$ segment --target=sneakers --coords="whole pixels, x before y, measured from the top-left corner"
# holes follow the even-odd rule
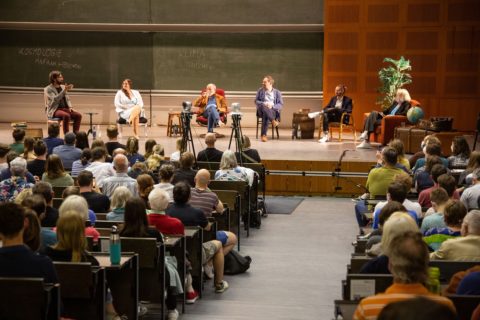
[[[355,147],[358,149],[372,149],[372,147],[370,143],[367,141],[365,140],[357,146]]]
[[[272,120],[272,123],[274,127],[279,127],[277,126],[281,123],[277,120]]]
[[[365,140],[368,136],[368,131],[363,131],[365,132],[362,132],[359,138],[361,141]]]
[[[314,112],[308,113],[308,117],[311,119],[315,118],[324,113],[322,112],[324,111],[320,111],[318,112]]]
[[[268,140],[266,135],[264,135],[261,137],[261,141],[263,142],[267,142]]]
[[[204,271],[205,275],[208,279],[212,279],[214,278],[213,267],[213,266],[207,263],[208,264],[205,264],[203,268],[204,268]]]
[[[186,297],[186,302],[187,304],[191,304],[195,303],[195,302],[198,298],[198,294],[195,290],[192,292],[187,292]]]
[[[167,320],[177,320],[179,316],[179,312],[175,309],[171,310],[168,310],[167,315]]]
[[[218,293],[222,293],[227,290],[229,286],[227,282],[224,280],[221,281],[223,282],[216,284],[215,285],[215,292]]]
[[[329,135],[328,133],[324,133],[324,135],[320,140],[319,138],[318,142],[323,143],[325,143],[329,141]]]

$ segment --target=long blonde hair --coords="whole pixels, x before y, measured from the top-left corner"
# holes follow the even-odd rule
[[[81,262],[86,249],[85,226],[85,222],[76,212],[68,211],[58,219],[56,232],[58,243],[52,248],[59,250],[71,250],[72,254],[71,262]]]

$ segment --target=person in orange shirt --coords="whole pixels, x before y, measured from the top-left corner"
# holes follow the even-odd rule
[[[216,93],[216,88],[215,84],[209,83],[206,87],[205,91],[203,91],[200,97],[195,100],[194,105],[198,110],[198,114],[203,116],[208,119],[208,132],[213,132],[214,128],[218,125],[220,118],[220,113],[224,113],[227,112],[228,106],[227,108],[226,99],[221,95]]]
[[[402,301],[413,298],[417,296],[423,296],[445,305],[455,312],[455,307],[449,299],[429,292],[425,285],[428,279],[428,270],[429,254],[427,245],[423,240],[421,234],[416,232],[407,232],[394,238],[391,244],[387,249],[389,258],[389,267],[394,279],[394,283],[383,293],[378,294],[363,299],[358,305],[354,315],[354,320],[375,320],[386,305],[392,302]]]

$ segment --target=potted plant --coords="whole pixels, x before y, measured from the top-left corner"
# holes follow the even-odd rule
[[[381,85],[378,89],[378,91],[381,95],[378,97],[377,104],[381,105],[382,109],[384,110],[391,106],[395,97],[397,89],[402,88],[403,86],[412,82],[412,78],[410,74],[406,72],[411,71],[410,61],[401,56],[399,60],[397,60],[390,58],[384,58],[383,63],[389,63],[389,65],[379,70],[378,74]]]

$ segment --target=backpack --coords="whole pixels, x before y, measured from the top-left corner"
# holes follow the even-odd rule
[[[224,274],[231,275],[233,275],[243,273],[249,269],[252,259],[248,256],[243,256],[235,250],[231,250],[224,258]]]

